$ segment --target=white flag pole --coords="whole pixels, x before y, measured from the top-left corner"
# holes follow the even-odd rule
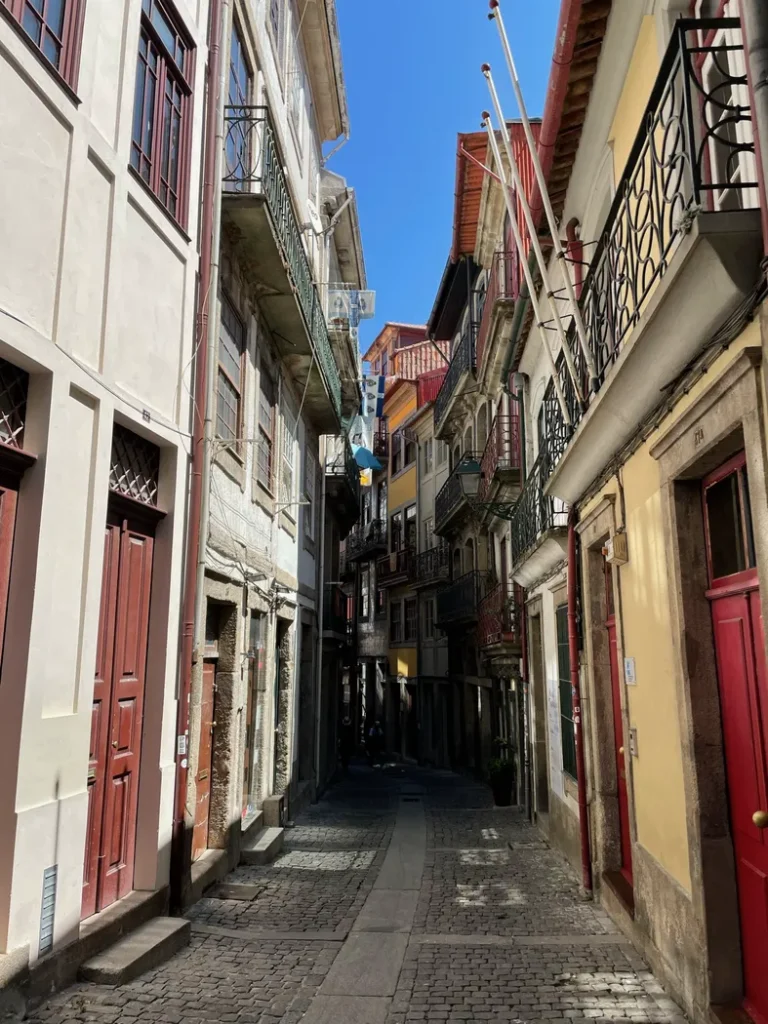
[[[491,13],[488,18],[496,21],[507,63],[526,138],[538,184],[552,240],[573,315],[580,344],[591,380],[590,384],[593,391],[597,391],[597,377],[595,364],[587,338],[585,326],[568,265],[567,259],[561,244],[560,234],[548,192],[547,183],[539,157],[537,144],[533,134],[500,8],[499,0],[490,0]]]
[[[498,170],[512,231],[520,256],[520,261],[527,285],[536,323],[540,333],[541,341],[549,362],[554,386],[558,400],[566,425],[570,428],[572,423],[560,382],[559,376],[546,332],[531,271],[526,258],[516,212],[495,134],[489,111],[483,111],[483,124],[487,131],[491,151]]]
[[[548,269],[538,237],[537,231],[527,199],[512,148],[506,123],[489,64],[484,64],[481,69],[487,81],[492,101],[500,127],[506,154],[509,163],[513,186],[516,191],[528,228],[531,244],[538,263],[544,289],[575,391],[579,402],[584,404],[579,380],[571,351],[568,344],[549,278]],[[521,258],[525,256],[521,249]]]

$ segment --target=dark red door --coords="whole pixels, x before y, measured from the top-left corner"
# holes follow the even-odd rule
[[[629,812],[628,787],[626,768],[627,761],[624,740],[619,667],[618,662],[616,626],[611,565],[606,562],[606,609],[607,613],[606,626],[608,634],[614,732],[619,817],[620,821],[621,872],[628,883],[632,886],[632,853]]]
[[[745,459],[742,453],[704,481],[704,503],[710,589],[707,594],[711,605],[722,714],[731,821],[739,896],[745,1000],[745,1008],[756,1021],[768,1023],[768,734],[768,691],[761,605],[754,554]]]
[[[193,860],[197,859],[208,847],[209,812],[210,802],[214,720],[215,712],[215,663],[206,660],[203,665],[203,690],[202,694],[198,769],[196,783],[196,804],[192,851]]]
[[[153,535],[110,512],[106,530],[101,603],[92,716],[88,785],[89,800],[82,909],[83,918],[101,910],[132,890],[145,679],[153,548]]]

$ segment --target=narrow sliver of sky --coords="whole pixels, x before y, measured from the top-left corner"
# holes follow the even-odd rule
[[[479,69],[484,61],[491,64],[507,118],[519,116],[495,24],[488,20],[488,0],[337,0],[351,127],[350,141],[329,161],[328,168],[345,176],[357,194],[369,287],[377,292],[376,319],[361,323],[360,346],[363,353],[387,320],[421,323],[428,317],[450,249],[454,197],[457,133],[480,130],[480,113],[490,105],[486,82]],[[560,0],[502,0],[502,8],[530,116],[542,115]]]

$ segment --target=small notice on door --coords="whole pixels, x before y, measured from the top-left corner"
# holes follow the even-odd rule
[[[626,657],[624,661],[625,681],[626,685],[636,685],[637,681],[636,676],[635,658],[631,657]]]

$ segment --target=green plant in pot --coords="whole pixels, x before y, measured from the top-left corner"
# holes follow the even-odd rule
[[[514,761],[500,758],[494,758],[489,762],[488,769],[489,782],[493,793],[494,801],[497,806],[510,806],[512,802],[512,796],[514,791],[516,775]]]

